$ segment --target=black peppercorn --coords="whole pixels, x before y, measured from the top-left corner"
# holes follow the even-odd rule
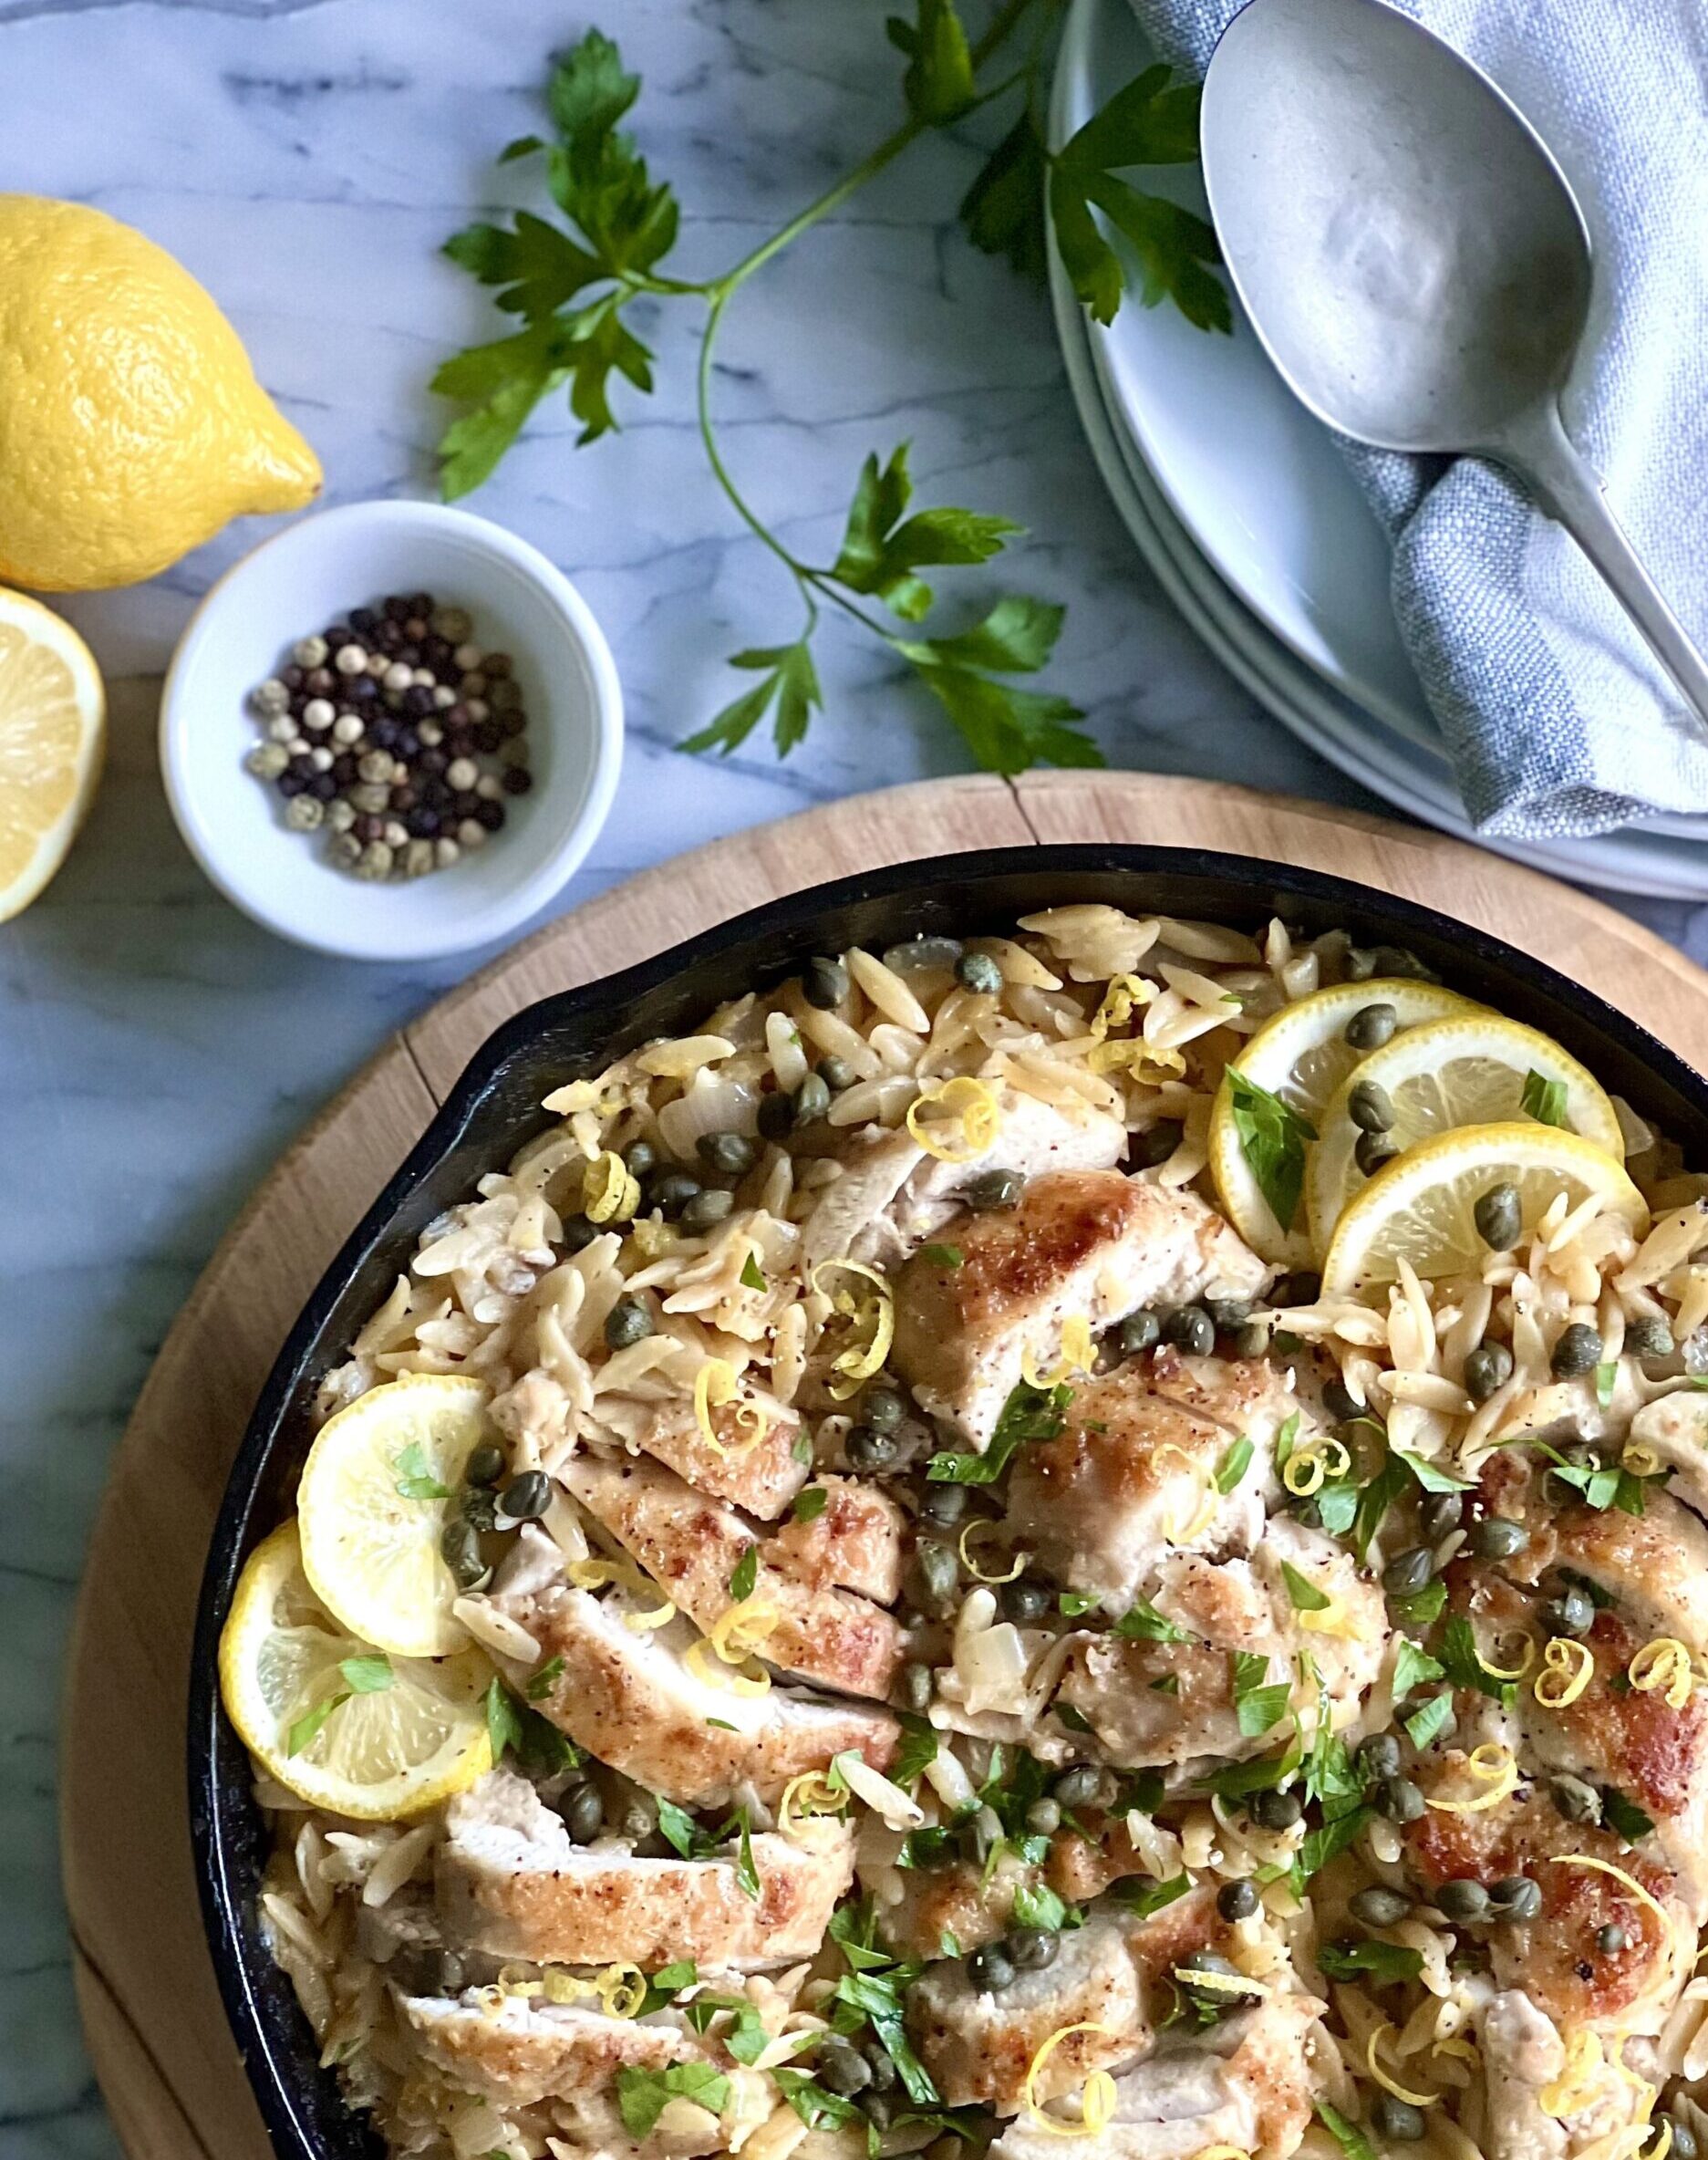
[[[495,832],[502,828],[506,820],[506,813],[501,802],[478,799],[472,814],[481,826],[490,832]]]
[[[520,766],[511,766],[506,769],[502,777],[502,784],[506,794],[518,796],[527,794],[533,786],[533,776],[527,768]]]

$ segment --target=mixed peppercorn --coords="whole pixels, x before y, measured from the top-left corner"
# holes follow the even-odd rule
[[[332,864],[368,881],[408,879],[452,865],[505,826],[507,797],[523,796],[533,785],[523,695],[510,654],[476,644],[470,613],[419,593],[390,596],[295,642],[285,665],[254,689],[249,702],[266,737],[248,753],[247,768],[282,794],[287,827],[307,834],[324,830]]]

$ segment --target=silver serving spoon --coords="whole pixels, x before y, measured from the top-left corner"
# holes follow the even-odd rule
[[[1327,423],[1366,444],[1405,452],[1475,452],[1508,466],[1577,540],[1702,721],[1708,723],[1708,666],[1652,582],[1563,426],[1558,400],[1585,327],[1590,295],[1590,244],[1580,210],[1557,162],[1525,119],[1480,69],[1382,0],[1252,0],[1226,29],[1206,74],[1202,114],[1203,171],[1213,217],[1232,280],[1261,342],[1295,394]]]

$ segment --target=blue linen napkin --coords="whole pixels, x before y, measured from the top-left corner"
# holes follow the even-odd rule
[[[1567,430],[1605,485],[1610,505],[1687,631],[1708,639],[1708,13],[1701,0],[1398,0],[1398,5],[1484,68],[1521,109],[1558,158],[1584,207],[1595,256],[1594,301],[1578,366],[1562,400]],[[1693,718],[1564,528],[1540,514],[1506,473],[1476,459],[1417,461],[1343,446],[1394,542],[1393,597],[1401,631],[1444,734],[1470,817],[1487,833],[1537,838],[1593,835],[1656,811],[1708,813],[1708,732]],[[1131,0],[1159,56],[1199,77],[1240,0]]]

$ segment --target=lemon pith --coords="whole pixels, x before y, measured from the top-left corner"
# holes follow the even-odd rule
[[[86,645],[71,628],[36,600],[0,589],[0,922],[18,913],[37,896],[62,863],[92,801],[105,753],[105,695],[100,675]]]
[[[167,253],[134,229],[88,206],[20,194],[0,195],[0,578],[41,590],[82,590],[129,584],[159,573],[241,514],[301,508],[317,494],[321,473],[313,452],[259,386],[239,338],[205,289]]]

